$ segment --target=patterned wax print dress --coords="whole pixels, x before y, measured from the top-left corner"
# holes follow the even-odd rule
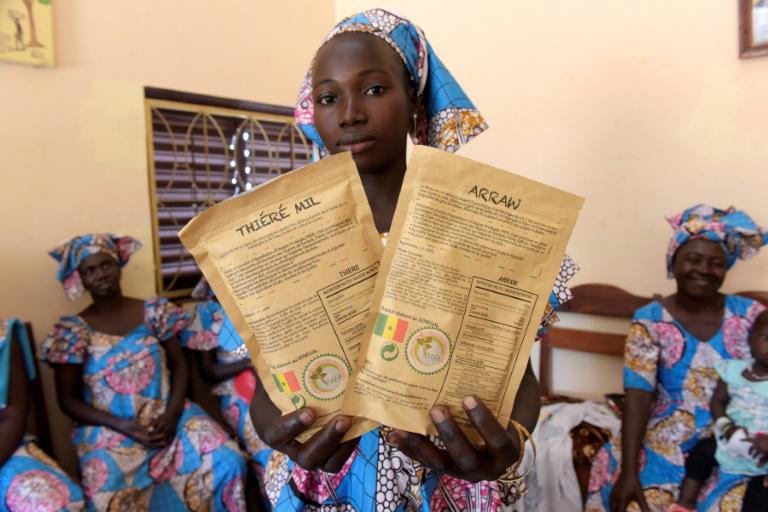
[[[210,300],[197,305],[195,318],[180,335],[182,346],[192,350],[208,351],[215,350],[218,363],[226,364],[241,361],[249,357],[245,344],[236,331],[221,305],[216,300]],[[251,420],[249,409],[255,390],[256,378],[254,370],[245,370],[236,376],[213,386],[211,392],[218,398],[222,414],[227,424],[237,436],[241,446],[252,460],[258,464],[260,455],[267,447],[259,438]]]
[[[74,483],[55,462],[39,448],[31,436],[26,436],[13,454],[0,468],[0,512],[37,512],[82,511],[85,503],[81,488]],[[8,381],[10,372],[10,349],[14,339],[24,354],[26,374],[31,380],[35,378],[32,349],[22,323],[16,319],[6,320],[0,319],[0,385],[5,390],[0,392],[0,410],[7,406]]]
[[[748,334],[755,317],[765,309],[759,302],[737,296],[726,296],[724,319],[718,332],[708,341],[698,340],[690,333],[657,301],[636,311],[625,346],[624,388],[640,389],[656,394],[639,459],[641,480],[649,506],[655,511],[666,511],[667,507],[677,499],[679,487],[685,475],[684,462],[687,454],[701,438],[710,435],[712,419],[709,404],[717,379],[716,364],[721,360],[749,358]],[[593,464],[586,511],[608,511],[611,490],[620,470],[620,439],[615,439],[599,452]],[[726,489],[721,498],[729,503],[739,492],[743,496],[744,486]],[[740,497],[738,509],[726,508],[721,510],[740,510]]]
[[[89,509],[103,511],[193,510],[244,511],[245,461],[239,449],[222,428],[195,404],[187,400],[177,426],[177,433],[168,446],[162,449],[150,449],[130,438],[105,426],[93,425],[77,425],[73,434],[85,493]],[[121,418],[131,419],[146,424],[164,412],[170,396],[170,376],[162,343],[172,338],[187,325],[190,317],[174,304],[159,298],[145,301],[145,322],[125,336],[107,334],[95,331],[79,316],[62,317],[43,344],[42,359],[53,364],[83,364],[84,396],[86,403]]]

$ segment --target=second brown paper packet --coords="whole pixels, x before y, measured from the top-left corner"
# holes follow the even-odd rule
[[[421,434],[437,434],[428,412],[436,404],[446,405],[472,440],[481,441],[461,406],[462,398],[474,394],[486,404],[503,426],[507,425],[533,343],[569,239],[584,200],[575,195],[484,164],[424,146],[417,146],[409,163],[378,276],[357,370],[345,394],[342,413],[369,418],[389,426]]]

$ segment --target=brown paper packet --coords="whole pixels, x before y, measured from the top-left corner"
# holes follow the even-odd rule
[[[284,414],[306,405],[315,411],[318,420],[298,439],[305,440],[340,412],[343,392],[357,360],[370,308],[370,301],[382,251],[382,247],[360,179],[350,153],[343,153],[290,172],[248,192],[214,205],[190,221],[179,234],[184,246],[191,252],[246,345],[259,377],[271,399]],[[359,435],[375,427],[374,423],[357,417],[353,422],[354,434]]]
[[[447,405],[461,427],[475,443],[481,441],[461,406],[462,398],[473,393],[484,401],[504,427],[508,424],[517,390],[567,244],[583,202],[582,198],[493,167],[435,149],[417,145],[408,166],[372,300],[372,310],[353,383],[346,391],[342,413],[366,417],[389,426],[422,434],[436,434],[427,411],[436,404]]]

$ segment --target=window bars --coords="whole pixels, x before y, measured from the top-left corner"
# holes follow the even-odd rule
[[[311,158],[311,145],[295,124],[291,108],[152,88],[145,88],[145,103],[151,212],[152,216],[156,290],[159,295],[172,298],[187,297],[202,276],[194,261],[179,240],[177,233],[190,219],[215,203],[251,189],[285,172],[308,163]]]

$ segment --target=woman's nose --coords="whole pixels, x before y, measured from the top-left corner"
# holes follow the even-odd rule
[[[697,267],[697,271],[703,274],[712,275],[716,273],[716,265],[706,261],[702,261]]]
[[[340,124],[342,127],[351,126],[365,122],[367,119],[364,109],[359,99],[349,96],[342,104],[342,111],[340,117]]]

